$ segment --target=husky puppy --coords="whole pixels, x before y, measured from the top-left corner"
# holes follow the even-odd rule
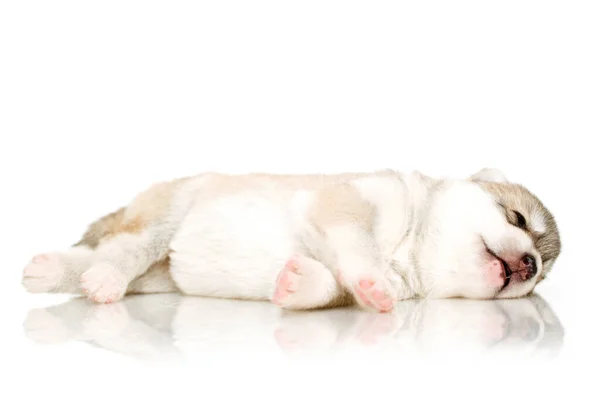
[[[390,312],[398,300],[413,298],[440,298],[461,297],[477,299],[514,298],[529,294],[550,271],[561,250],[561,243],[555,219],[538,198],[521,185],[508,182],[501,172],[486,168],[465,179],[434,179],[418,172],[404,173],[390,170],[367,173],[322,175],[228,174],[208,173],[157,184],[139,195],[128,205],[92,223],[81,240],[66,251],[36,255],[23,271],[23,285],[31,292],[56,292],[83,293],[97,303],[116,302],[128,293],[180,292],[191,295],[270,301],[285,309],[312,309],[354,304],[373,311]]]

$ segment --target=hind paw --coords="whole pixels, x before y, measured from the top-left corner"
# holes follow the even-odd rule
[[[60,257],[56,254],[39,254],[33,258],[29,264],[24,269],[22,283],[29,292],[38,293],[48,292],[56,288],[60,282],[64,271],[62,264],[61,266]]]
[[[80,276],[80,281],[83,292],[92,300],[97,303],[111,303],[120,300],[125,294],[127,287],[127,280],[123,274],[110,264],[96,264]]]

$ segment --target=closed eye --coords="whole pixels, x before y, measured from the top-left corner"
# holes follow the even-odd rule
[[[527,222],[525,218],[522,214],[517,211],[514,211],[516,218],[516,223],[519,228],[525,229],[527,224]]]
[[[501,207],[505,213],[509,223],[518,227],[522,229],[527,229],[527,221],[523,214],[515,210],[511,210],[503,204],[497,203],[499,207]]]

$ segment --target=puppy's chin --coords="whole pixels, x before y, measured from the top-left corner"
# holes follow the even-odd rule
[[[504,288],[502,290],[498,291],[494,298],[501,299],[508,299],[519,298],[531,295],[536,285],[536,281],[522,281],[517,278],[511,279],[509,284]]]

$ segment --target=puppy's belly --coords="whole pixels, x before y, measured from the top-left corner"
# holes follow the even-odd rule
[[[290,212],[285,204],[256,194],[239,194],[234,196],[219,198],[208,202],[200,201],[190,211],[171,244],[171,273],[178,286],[185,294],[215,297],[265,300],[270,298],[275,286],[277,275],[294,251],[294,244]]]

